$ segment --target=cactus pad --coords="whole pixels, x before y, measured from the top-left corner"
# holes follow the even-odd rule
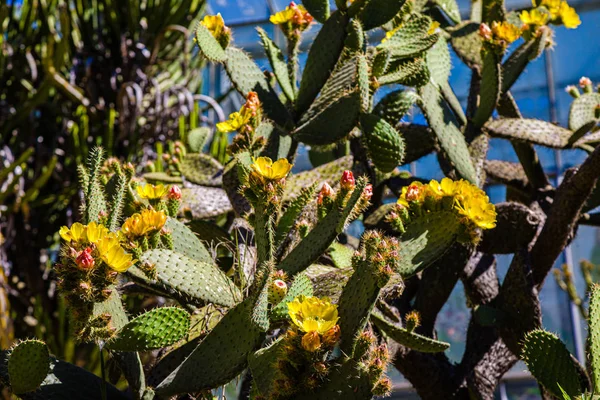
[[[357,16],[357,17],[362,23],[365,30],[373,29],[385,24],[393,19],[400,11],[405,2],[403,1],[375,0],[369,0],[366,4],[360,11]]]
[[[424,85],[429,81],[430,77],[429,71],[427,67],[425,59],[419,55],[419,56],[390,63],[390,64],[385,74],[378,78],[379,84],[383,85],[396,83],[408,86],[419,87]]]
[[[552,148],[562,148],[566,146],[572,133],[572,132],[566,129],[545,121],[532,119],[512,118],[504,118],[487,122],[485,128],[489,134],[493,136],[507,139],[533,143]]]
[[[187,134],[187,140],[189,148],[191,153],[201,153],[204,147],[207,143],[209,139],[212,135],[212,130],[208,127],[201,127],[190,130]]]
[[[499,57],[494,51],[487,51],[483,59],[483,66],[481,72],[481,86],[479,106],[477,109],[473,118],[473,122],[475,126],[480,127],[490,118],[500,98],[501,84],[501,69]]]
[[[472,21],[468,21],[455,26],[450,30],[449,30],[451,37],[450,41],[453,48],[461,60],[471,68],[479,67],[483,64],[481,56],[482,39],[479,33],[479,28],[480,24]]]
[[[589,312],[589,332],[588,336],[589,356],[591,368],[591,376],[593,383],[594,392],[600,392],[600,286],[594,285],[591,290]]]
[[[325,23],[330,16],[330,9],[329,0],[303,0],[302,3],[310,14],[318,21],[321,23]]]
[[[378,312],[373,312],[371,315],[371,321],[389,337],[398,343],[414,350],[426,353],[436,353],[443,352],[450,348],[450,344],[445,342],[435,340],[426,336],[421,335],[395,325],[389,322]]]
[[[281,89],[289,101],[293,101],[295,96],[295,90],[294,88],[295,82],[291,82],[288,72],[288,67],[281,51],[262,28],[258,28],[257,30],[261,40],[264,49],[272,69]]]
[[[591,122],[598,123],[599,119],[597,115],[598,111],[600,108],[600,93],[585,93],[573,101],[570,108],[569,119],[569,129],[576,131]]]
[[[223,48],[207,28],[202,24],[198,24],[196,29],[195,38],[198,45],[202,54],[209,60],[215,62],[221,62],[225,61],[226,57],[225,50],[224,52]]]
[[[288,310],[287,303],[293,301],[297,297],[301,295],[309,297],[313,295],[313,286],[311,280],[303,273],[297,274],[287,293],[280,303],[273,307],[271,311],[271,320],[280,320],[288,317]]]
[[[189,257],[195,260],[211,264],[215,262],[214,261],[211,255],[203,244],[191,229],[175,218],[168,217],[165,227],[170,231],[173,243],[173,251]]]
[[[367,148],[374,164],[380,171],[385,173],[393,171],[396,167],[402,163],[404,156],[404,141],[398,132],[383,118],[373,114],[363,114],[360,118],[361,129],[365,133]]]
[[[392,60],[410,57],[420,54],[433,46],[438,41],[438,34],[429,35],[428,31],[431,23],[431,19],[425,16],[419,17],[415,16],[403,25],[386,41],[378,46],[378,49],[384,49],[390,52]]]
[[[327,182],[332,188],[336,186],[343,171],[351,169],[353,160],[352,156],[345,156],[329,163],[320,166],[311,170],[292,175],[287,180],[284,196],[284,203],[292,200],[299,196],[303,189],[312,185],[316,182],[320,183]]]
[[[418,99],[418,95],[414,91],[406,90],[397,90],[388,94],[380,100],[373,110],[373,114],[377,115],[385,119],[389,123],[395,126],[401,119],[411,108],[415,104]]]
[[[181,210],[189,209],[195,219],[207,219],[221,215],[231,211],[232,207],[231,203],[226,193],[223,189],[194,185],[191,187],[182,189]]]
[[[199,185],[217,187],[222,186],[222,178],[223,166],[215,159],[208,155],[200,153],[191,153],[186,155],[181,164],[181,171],[185,178],[191,182]]]
[[[184,337],[190,329],[190,316],[185,310],[175,307],[160,307],[147,312],[133,319],[118,332],[116,336],[107,343],[108,347],[113,350],[124,351],[144,351],[157,349],[171,345]]]
[[[551,333],[541,330],[533,330],[525,335],[522,345],[522,359],[527,365],[529,370],[536,379],[550,392],[555,396],[560,397],[561,393],[559,386],[570,396],[573,397],[580,394],[582,389],[579,377],[579,369],[575,362],[577,362],[569,352],[564,344],[558,337]]]
[[[143,174],[143,179],[152,184],[158,184],[163,183],[172,184],[170,183],[176,184],[180,184],[184,181],[181,176],[171,176],[164,172],[152,172]]]
[[[163,249],[155,249],[144,253],[140,261],[155,269],[156,279],[150,281],[160,287],[167,293],[176,292],[181,296],[188,299],[192,304],[201,304],[209,302],[229,307],[233,306],[241,297],[240,291],[217,266],[204,262],[197,261],[179,253]],[[131,272],[132,278],[139,280],[142,273],[139,269],[132,267]]]
[[[268,346],[250,354],[248,358],[248,364],[252,374],[254,387],[260,394],[266,397],[271,391],[272,385],[278,375],[276,364],[282,353],[284,342],[283,338],[280,338]]]
[[[8,360],[8,372],[10,383],[13,393],[18,394],[34,391],[42,384],[48,373],[50,365],[50,361],[48,347],[44,342],[36,340],[26,340],[17,344],[11,351]]]

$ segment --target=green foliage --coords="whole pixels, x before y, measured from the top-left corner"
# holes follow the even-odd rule
[[[41,385],[49,371],[50,365],[49,353],[48,348],[45,343],[37,340],[27,340],[19,343],[11,349],[8,359],[8,372],[11,389],[15,394],[19,394],[34,391]]]

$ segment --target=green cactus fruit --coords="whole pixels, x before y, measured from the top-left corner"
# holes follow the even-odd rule
[[[438,40],[438,34],[431,35],[428,33],[431,23],[431,18],[424,16],[414,16],[399,28],[389,39],[377,46],[377,49],[384,49],[389,51],[393,60],[396,60],[415,56],[431,48]]]
[[[405,2],[405,1],[374,0],[373,0],[369,0],[366,4],[358,13],[357,17],[363,24],[365,31],[373,29],[385,24],[393,19],[400,11]]]
[[[511,53],[511,54],[502,65],[502,93],[507,93],[525,69],[529,62],[538,56],[539,49],[545,47],[546,43],[550,43],[547,34],[544,34],[525,42]],[[548,27],[547,31],[551,31]]]
[[[331,186],[335,188],[343,171],[352,169],[353,156],[345,156],[329,163],[320,166],[311,170],[295,174],[288,178],[286,184],[283,201],[288,202],[298,197],[302,192],[302,190],[313,185],[316,181],[319,185],[326,181]]]
[[[276,367],[277,361],[281,358],[285,342],[283,337],[281,337],[268,346],[250,354],[248,358],[248,365],[253,377],[253,385],[259,394],[266,397],[271,393],[272,387],[279,374]]]
[[[589,312],[588,330],[589,330],[588,338],[589,356],[591,368],[591,376],[593,384],[593,388],[595,392],[600,392],[600,286],[594,285],[591,290]]]
[[[334,265],[338,268],[347,268],[351,267],[352,257],[354,253],[353,249],[336,241],[331,244],[331,245],[327,251],[327,253],[331,258]]]
[[[193,231],[177,219],[168,216],[165,226],[170,232],[173,243],[173,251],[189,257],[197,261],[213,264],[214,260],[209,252]]]
[[[205,187],[196,185],[186,188],[182,188],[181,210],[189,210],[195,219],[207,219],[216,217],[227,213],[232,210],[232,205],[224,189],[219,188]]]
[[[380,100],[373,110],[373,114],[377,115],[385,119],[390,124],[394,127],[418,100],[418,96],[414,91],[401,89],[389,93]]]
[[[389,337],[398,343],[414,350],[426,353],[436,353],[443,352],[450,348],[450,344],[445,342],[435,340],[426,336],[421,335],[395,325],[387,321],[383,315],[378,312],[373,312],[371,315],[371,321]]]
[[[313,296],[313,286],[311,281],[304,272],[299,274],[297,274],[287,293],[283,299],[271,309],[270,318],[274,321],[288,318],[288,310],[287,303],[293,301],[297,296],[303,295],[308,297]]]
[[[359,178],[352,194],[346,205],[343,209],[334,209],[329,212],[325,218],[318,222],[314,228],[309,233],[278,265],[278,269],[281,269],[289,275],[294,275],[304,270],[320,257],[327,249],[333,241],[343,230],[348,222],[354,207],[358,202],[367,183],[366,179]]]
[[[454,212],[448,211],[440,211],[438,212],[428,213],[411,221],[406,228],[400,239],[401,244],[398,259],[397,272],[404,278],[409,277],[419,272],[430,265],[442,256],[453,245],[456,240],[461,227],[459,218]]]
[[[300,194],[288,204],[277,223],[275,235],[275,243],[280,245],[297,221],[299,216],[305,208],[315,197],[316,192],[318,188],[319,182],[315,182],[310,186],[301,189]]]
[[[450,42],[453,48],[460,59],[471,68],[479,68],[483,63],[481,55],[481,50],[483,41],[479,32],[479,23],[471,21],[466,21],[448,29],[450,36]]]
[[[403,162],[405,145],[404,141],[398,132],[383,118],[373,114],[363,114],[360,118],[361,128],[365,135],[367,148],[373,162],[379,171],[386,173],[392,171]]]
[[[221,62],[225,61],[226,57],[226,53],[221,45],[211,33],[203,24],[199,23],[197,26],[195,36],[195,40],[198,45],[203,56],[209,60],[215,62]]]
[[[417,87],[424,86],[429,81],[430,76],[425,59],[422,55],[418,55],[417,57],[391,62],[385,74],[378,78],[379,85],[396,84],[401,84],[406,86]]]
[[[180,184],[184,182],[181,176],[172,176],[164,172],[151,172],[143,174],[144,180],[152,184]]]
[[[454,23],[459,24],[461,21],[461,17],[459,8],[456,0],[435,0],[433,3],[437,5]]]
[[[481,72],[481,85],[479,105],[473,118],[473,124],[477,127],[483,126],[490,118],[500,98],[501,82],[501,71],[500,58],[496,51],[488,50],[483,58],[483,66]]]
[[[291,121],[291,117],[285,106],[281,102],[269,84],[263,72],[245,52],[230,45],[226,50],[227,59],[225,63],[225,69],[232,83],[238,92],[245,97],[252,91],[257,93],[267,115],[274,121],[281,126],[285,126]]]
[[[45,378],[38,390],[21,394],[18,396],[24,400],[62,400],[67,399],[90,400],[102,400],[102,389],[103,383],[101,378],[86,370],[69,363],[50,357],[50,366],[48,375]],[[130,398],[111,384],[105,383],[106,391],[106,398],[113,400],[126,400]]]
[[[438,89],[434,84],[430,83],[419,90],[421,100],[420,105],[424,112],[431,128],[437,137],[440,146],[451,163],[461,177],[473,183],[477,183],[477,175],[464,137],[459,129],[456,119],[446,103],[442,98]]]
[[[50,364],[49,351],[47,346],[44,342],[37,340],[26,340],[17,344],[10,352],[8,360],[8,374],[12,391],[16,394],[20,394],[33,391],[39,388],[49,372]]]
[[[572,132],[566,129],[545,121],[532,119],[514,118],[504,118],[490,121],[484,125],[485,129],[491,136],[524,142],[527,142],[553,148],[564,148],[568,142]]]
[[[160,307],[147,312],[133,319],[120,330],[113,339],[107,342],[107,347],[112,350],[123,351],[144,351],[162,348],[173,344],[184,337],[190,329],[190,316],[185,310],[175,307]]]
[[[569,115],[569,129],[575,132],[592,122],[592,128],[597,124],[600,119],[598,113],[600,109],[600,93],[584,93],[579,98],[575,99],[571,105]]]
[[[311,105],[332,72],[339,58],[343,48],[346,35],[346,27],[348,23],[348,18],[345,14],[338,11],[332,14],[330,18],[326,21],[314,40],[308,55],[301,82],[297,98],[296,107],[298,114],[302,114]]]
[[[282,52],[277,45],[273,42],[262,28],[256,28],[260,38],[264,49],[274,74],[282,91],[289,101],[294,101],[295,97],[295,90],[294,86],[295,82],[291,82],[288,72],[288,67]]]
[[[328,0],[303,0],[302,3],[310,14],[320,23],[325,23],[329,19],[330,15],[330,6]]]
[[[210,389],[225,384],[238,375],[247,365],[248,356],[260,345],[264,338],[264,332],[268,328],[266,292],[266,287],[259,292],[258,300],[255,295],[248,298],[230,310],[208,335],[197,346],[176,369],[167,376],[155,389],[157,396],[166,397],[182,393],[197,392]]]
[[[212,135],[212,130],[208,127],[199,127],[189,131],[186,136],[187,136],[187,142],[189,149],[191,153],[201,153],[204,147],[207,143],[209,139]]]
[[[559,386],[571,397],[581,394],[582,390],[579,374],[580,369],[576,364],[577,362],[567,349],[565,345],[558,337],[551,333],[541,330],[533,330],[525,335],[522,345],[522,352],[521,357],[534,377],[551,393],[555,396],[560,397],[561,393]]]
[[[186,180],[188,180],[193,183],[204,186],[219,187],[222,185],[222,180],[223,166],[215,159],[208,155],[200,153],[191,153],[186,155],[181,164],[181,171]]]
[[[240,291],[226,275],[216,265],[194,260],[180,253],[162,249],[155,249],[144,253],[140,260],[141,264],[146,264],[155,271],[156,279],[149,278],[137,267],[131,267],[127,274],[134,280],[143,285],[148,284],[158,287],[168,295],[186,299],[193,304],[201,305],[206,302],[210,302],[228,307],[234,306],[241,297]]]
[[[287,285],[282,279],[276,279],[271,281],[269,288],[268,297],[268,302],[271,304],[276,305],[281,302],[286,295],[288,291]]]

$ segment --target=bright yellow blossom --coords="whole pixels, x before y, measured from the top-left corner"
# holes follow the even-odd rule
[[[162,198],[168,193],[169,187],[162,184],[154,185],[147,183],[145,185],[137,185],[136,190],[138,194],[141,198],[153,200]]]
[[[121,230],[122,234],[128,237],[137,237],[142,236],[150,232],[160,230],[166,222],[167,218],[166,214],[162,211],[146,209],[139,213],[134,214],[123,223]]]
[[[226,133],[236,131],[240,129],[251,122],[252,114],[248,108],[242,107],[241,111],[230,114],[228,120],[216,124],[217,130],[223,133]]]
[[[429,28],[427,33],[430,35],[433,35],[440,26],[440,23],[436,21],[432,21]]]
[[[517,40],[521,35],[521,30],[516,26],[508,22],[494,22],[491,28],[495,39],[505,42],[507,45]]]
[[[131,267],[134,261],[131,254],[127,253],[119,244],[118,239],[114,238],[109,238],[107,237],[99,242],[97,248],[99,252],[101,259],[113,270],[120,273],[125,272],[130,267]]]
[[[59,233],[63,240],[70,242],[72,241],[79,242],[86,238],[86,226],[85,226],[78,222],[76,222],[69,228],[65,227],[67,226],[62,226],[59,231]]]
[[[339,318],[338,315],[337,306],[332,304],[328,298],[307,297],[302,295],[297,297],[291,302],[287,303],[288,307],[288,312],[294,324],[302,331],[307,333],[312,332],[316,332],[319,334],[323,334],[336,325]]]
[[[92,222],[86,226],[86,235],[88,243],[97,243],[101,239],[107,235],[111,232],[104,226],[95,222]]]
[[[203,19],[201,23],[203,25],[208,29],[213,36],[218,39],[228,29],[225,25],[224,21],[220,13],[216,15],[206,15]]]
[[[520,19],[524,24],[534,26],[543,26],[548,22],[549,18],[549,14],[546,13],[536,8],[530,11],[524,10],[520,15]]]
[[[292,164],[289,163],[287,159],[283,158],[273,163],[273,161],[268,157],[260,157],[255,159],[252,165],[252,169],[259,175],[264,178],[268,180],[273,180],[275,181],[280,180],[286,177],[292,168]]]
[[[495,206],[489,201],[489,198],[484,191],[464,180],[456,182],[457,185],[455,197],[455,209],[462,215],[466,217],[477,226],[483,229],[493,229],[496,225],[496,218],[497,214],[495,210]]]
[[[275,14],[270,17],[270,22],[281,27],[284,32],[290,32],[297,29],[297,30],[304,31],[313,22],[313,18],[307,11],[305,7],[301,5],[297,5],[292,1],[289,6],[285,9]]]
[[[578,27],[581,23],[580,19],[574,8],[569,6],[566,1],[562,1],[560,5],[559,10],[559,15],[561,19],[564,26],[569,29],[574,29]]]
[[[542,6],[547,9],[550,14],[550,19],[555,19],[559,17],[560,6],[563,1],[564,0],[542,0],[540,4]],[[536,6],[536,0],[532,0],[532,3],[535,8]]]
[[[292,18],[293,18],[294,12],[291,8],[287,7],[287,8],[275,14],[270,16],[269,21],[273,24],[277,25],[284,24],[288,22],[291,22]]]
[[[401,25],[399,25],[394,28],[390,30],[385,33],[385,37],[382,39],[381,43],[384,43],[392,37],[401,27]]]

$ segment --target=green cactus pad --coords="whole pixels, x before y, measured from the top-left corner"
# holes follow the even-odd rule
[[[418,101],[418,95],[413,91],[400,89],[389,93],[380,100],[373,110],[373,114],[377,115],[385,119],[389,123],[395,126],[401,119],[412,107]]]
[[[304,188],[311,186],[316,182],[320,183],[327,182],[330,186],[334,187],[338,184],[344,170],[350,170],[352,167],[353,156],[345,156],[329,163],[320,166],[314,169],[296,174],[293,175],[287,179],[284,195],[284,202],[290,201],[298,197]]]
[[[354,272],[353,268],[338,269],[330,268],[322,273],[311,275],[311,280],[313,284],[314,291],[314,295],[320,297],[326,297],[330,298],[332,302],[337,304],[344,288],[347,282]],[[307,273],[312,273],[313,267],[312,265],[307,271]]]
[[[102,314],[109,314],[111,317],[109,324],[110,327],[117,331],[127,324],[128,318],[122,303],[121,298],[115,286],[111,286],[107,289],[111,290],[110,296],[104,302],[94,302],[92,310],[92,318],[96,317]]]
[[[483,66],[481,72],[481,85],[479,106],[477,109],[473,118],[473,123],[476,127],[480,127],[488,121],[492,114],[500,98],[501,82],[501,69],[499,56],[493,51],[487,51],[483,59]]]
[[[389,51],[393,60],[402,58],[413,57],[425,51],[433,46],[438,40],[438,34],[429,35],[428,31],[431,24],[431,18],[424,16],[420,17],[414,16],[399,29],[387,40],[379,45],[377,49],[384,49]]]
[[[157,349],[171,345],[184,337],[190,329],[190,316],[185,310],[175,307],[160,307],[147,312],[133,319],[118,332],[116,336],[107,343],[107,347],[112,350],[123,351],[144,351]]]
[[[193,183],[204,186],[219,187],[222,185],[222,180],[223,166],[215,159],[208,155],[200,153],[191,153],[186,155],[181,164],[181,171],[186,180],[188,180]]]
[[[204,245],[190,228],[189,228],[181,222],[174,218],[168,217],[165,227],[170,231],[173,243],[173,251],[189,257],[197,261],[213,264],[214,262],[213,258]]]
[[[424,86],[429,81],[430,77],[429,71],[424,57],[418,55],[418,57],[391,62],[385,74],[378,79],[379,85],[396,84],[401,84],[406,86],[417,87]]]
[[[143,179],[152,184],[180,184],[184,181],[181,176],[171,176],[164,172],[152,172],[143,174]]]
[[[441,88],[447,83],[451,72],[451,57],[446,40],[441,36],[436,42],[426,53],[427,67],[431,77],[432,82]]]
[[[195,219],[205,219],[212,218],[229,212],[233,209],[231,203],[225,191],[220,188],[207,187],[195,185],[189,188],[182,188],[181,210],[189,209]]]
[[[351,268],[351,262],[354,251],[352,248],[339,242],[334,241],[331,245],[327,251],[327,255],[331,258],[334,265],[338,268]]]
[[[272,385],[279,374],[277,369],[276,364],[281,355],[285,342],[283,337],[280,338],[266,347],[250,354],[248,358],[248,365],[252,374],[255,389],[263,396],[267,397],[271,391]]]
[[[297,274],[286,295],[277,305],[272,308],[270,318],[274,321],[288,318],[288,308],[287,303],[293,301],[297,297],[301,295],[309,297],[313,295],[313,286],[311,281],[304,272],[299,274]]]
[[[346,15],[338,11],[332,14],[330,18],[326,21],[316,37],[310,49],[304,70],[297,98],[296,109],[300,114],[307,110],[314,100],[329,77],[339,58],[343,48],[346,35],[346,27],[348,23],[348,19]]]
[[[435,340],[426,336],[421,335],[395,325],[387,321],[384,316],[377,312],[373,312],[371,315],[371,321],[390,338],[400,344],[414,350],[426,353],[436,353],[443,352],[450,348],[450,344],[445,342]]]
[[[400,252],[398,258],[397,272],[404,278],[409,277],[429,266],[443,255],[455,242],[461,226],[459,218],[454,212],[448,211],[441,211],[425,214],[418,218],[413,219],[408,225],[405,232],[400,239]]]
[[[356,17],[362,22],[365,31],[379,27],[392,20],[400,11],[405,2],[403,1],[375,0],[369,0],[366,4],[360,11]]]
[[[207,143],[209,139],[212,135],[212,130],[208,127],[201,127],[190,130],[187,134],[187,143],[189,147],[191,153],[201,153],[204,147]]]
[[[458,128],[458,124],[454,115],[446,103],[442,98],[438,89],[434,84],[430,83],[420,89],[421,105],[431,128],[437,136],[440,146],[460,176],[461,177],[473,183],[477,183],[477,177],[464,136]]]
[[[593,386],[595,392],[600,392],[600,287],[596,283],[591,290],[589,312],[589,319],[588,324],[589,328],[588,340],[589,352],[589,356],[591,368],[591,375]]]
[[[223,62],[226,58],[226,54],[223,48],[207,28],[203,24],[199,23],[197,26],[195,36],[196,42],[198,45],[202,54],[209,60],[215,62]]]
[[[388,69],[391,58],[391,55],[389,51],[384,49],[379,49],[376,53],[373,58],[372,65],[372,75],[377,78],[385,74]]]
[[[461,17],[459,8],[456,0],[434,0],[433,3],[437,5],[453,22],[457,24],[461,22]]]
[[[544,46],[548,38],[545,34],[524,43],[512,52],[506,61],[502,65],[502,93],[508,92],[514,83],[522,73],[529,62],[538,56],[539,49]]]
[[[72,364],[50,357],[50,370],[38,390],[18,395],[22,400],[63,400],[67,399],[88,400],[102,400],[102,379],[94,374]],[[106,398],[113,400],[126,400],[130,398],[112,385],[106,382]]]
[[[10,381],[10,385],[13,393],[18,394],[34,391],[42,384],[48,373],[50,366],[50,359],[48,347],[44,342],[37,340],[26,340],[17,344],[11,351],[8,360],[8,373]]]
[[[533,330],[525,335],[522,345],[522,352],[521,357],[534,377],[551,393],[555,396],[560,397],[561,393],[559,386],[569,395],[572,397],[579,395],[582,391],[578,369],[577,362],[569,352],[563,342],[555,335],[546,331],[540,330]]]
[[[282,240],[286,237],[297,221],[299,216],[308,204],[315,199],[315,195],[318,188],[319,182],[315,182],[310,186],[301,189],[299,196],[298,196],[288,204],[285,210],[277,223],[275,235],[275,243],[280,244]]]
[[[145,280],[159,287],[168,294],[175,292],[177,296],[188,299],[190,303],[199,304],[209,302],[228,307],[234,306],[241,297],[240,291],[220,269],[213,264],[197,261],[179,253],[163,249],[155,249],[144,253],[140,259],[140,263],[147,263],[155,269],[156,275],[155,281],[146,277],[142,271],[135,267],[130,268],[128,272],[132,279],[139,281],[143,285]]]
[[[396,125],[396,130],[401,133],[402,137],[404,138],[406,151],[404,160],[404,164],[410,163],[434,151],[435,142],[436,142],[434,133],[430,128],[424,125],[403,123]]]
[[[470,67],[473,68],[481,66],[483,63],[481,56],[482,39],[479,33],[479,23],[470,21],[467,21],[457,25],[449,30],[451,37],[450,41],[453,48],[461,60]]]
[[[330,16],[330,6],[328,0],[303,0],[302,3],[310,14],[320,23],[325,23]]]
[[[325,218],[318,223],[301,242],[285,257],[277,267],[290,275],[294,275],[302,271],[312,264],[316,259],[324,253],[336,237],[342,232],[346,225],[351,214],[352,210],[357,203],[367,183],[365,179],[358,179],[356,186],[351,196],[346,205],[343,209],[334,209],[329,212]]]
[[[484,127],[491,136],[531,143],[553,148],[562,148],[566,146],[572,133],[572,132],[566,129],[545,121],[532,119],[512,118],[503,118],[487,122]]]
[[[282,91],[288,99],[288,100],[293,101],[295,97],[295,90],[293,86],[295,83],[291,82],[288,72],[288,67],[285,61],[283,54],[277,45],[273,42],[262,28],[256,28],[260,37],[264,49],[272,69]]]
[[[594,126],[598,123],[599,119],[597,116],[597,111],[600,107],[600,93],[583,93],[580,97],[575,99],[571,105],[569,116],[569,129],[575,132],[576,131],[592,122],[592,126]]]
[[[258,326],[255,322],[257,316],[255,310],[256,298],[250,297],[230,310],[208,335],[198,345],[180,365],[155,388],[156,394],[163,397],[167,397],[177,394],[195,392],[210,389],[225,384],[238,375],[247,365],[248,356],[259,346],[264,337],[264,326]],[[258,313],[266,317],[266,300],[263,308]]]
[[[363,114],[360,118],[361,129],[365,133],[367,148],[373,162],[379,171],[386,173],[392,171],[403,162],[405,145],[404,141],[398,132],[383,118],[373,114]]]
[[[271,119],[280,125],[285,126],[291,119],[289,113],[270,86],[263,72],[245,52],[230,45],[226,50],[227,59],[225,63],[225,69],[232,83],[238,92],[245,97],[252,91],[257,93],[262,104],[264,110]]]
[[[306,391],[295,397],[295,400],[330,400],[335,399],[356,400],[373,399],[373,394],[371,390],[373,385],[368,378],[366,371],[361,368],[360,364],[351,359],[344,361],[341,365],[334,366],[329,373],[325,382],[314,392]]]
[[[352,19],[348,25],[347,30],[347,34],[344,45],[344,56],[353,55],[363,50],[365,38],[365,34],[362,26],[359,20]]]

